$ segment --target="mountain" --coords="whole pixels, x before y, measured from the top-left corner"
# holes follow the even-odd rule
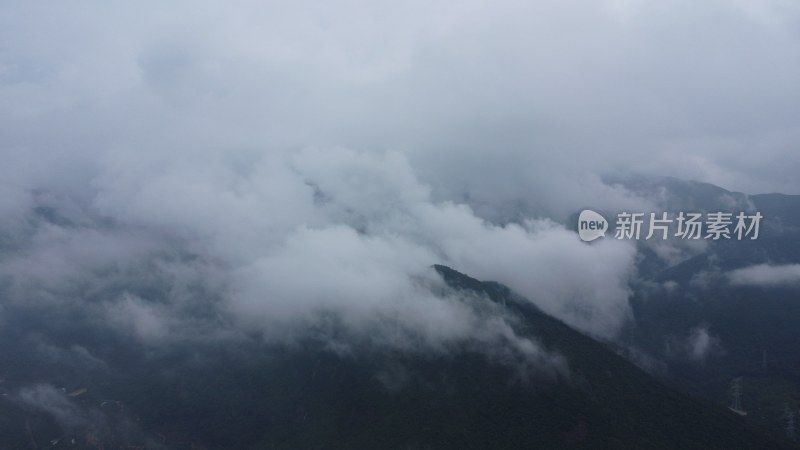
[[[665,386],[618,355],[607,346],[580,333],[540,311],[526,300],[511,296],[507,289],[495,283],[480,282],[443,266],[435,267],[452,286],[483,293],[492,300],[506,304],[514,313],[523,317],[530,333],[538,337],[543,344],[562,353],[569,362],[573,382],[552,386],[548,395],[558,397],[559,409],[566,409],[577,415],[568,414],[572,421],[578,419],[585,439],[578,446],[582,448],[771,448],[791,447],[767,439],[748,428],[740,418],[727,411],[685,396]],[[569,420],[565,423],[547,423],[547,429],[551,432],[569,427]]]
[[[116,372],[83,373],[64,371],[58,380],[67,390],[38,386],[16,395],[12,380],[4,380],[3,390],[12,393],[0,399],[0,448],[15,448],[328,449],[511,449],[531,448],[734,449],[797,448],[779,438],[769,437],[729,410],[685,395],[665,385],[618,355],[613,349],[565,325],[498,283],[478,281],[445,266],[434,266],[452,294],[506,320],[516,336],[535,342],[553,357],[554,369],[544,359],[531,365],[508,355],[509,342],[488,348],[464,344],[439,352],[389,350],[364,343],[353,343],[353,351],[332,351],[328,340],[313,336],[290,345],[241,344],[154,355],[126,351],[123,342],[111,342],[108,336],[94,336],[95,345],[113,345],[120,354]],[[21,370],[26,356],[5,349]],[[41,408],[30,408],[30,401],[37,402]]]
[[[800,196],[780,194],[749,195],[730,191],[709,184],[668,178],[638,178],[623,183],[628,189],[641,196],[653,199],[666,211],[726,212],[759,211],[763,216],[759,238],[755,240],[704,240],[705,248],[688,250],[677,240],[666,241],[686,253],[676,261],[664,260],[650,243],[641,242],[639,248],[638,279],[632,284],[633,294],[631,302],[635,318],[625,332],[625,343],[636,353],[645,354],[665,367],[661,372],[665,380],[686,391],[702,395],[722,405],[731,402],[731,382],[740,378],[744,409],[748,411],[748,420],[782,433],[786,428],[786,410],[799,411],[800,404],[800,285],[792,282],[760,285],[735,283],[731,277],[736,270],[758,265],[781,266],[800,264]]]

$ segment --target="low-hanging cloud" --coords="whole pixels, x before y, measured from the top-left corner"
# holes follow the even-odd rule
[[[682,343],[678,343],[678,350],[684,350],[685,354],[691,361],[702,362],[710,356],[722,354],[724,351],[719,337],[710,332],[708,326],[703,325],[693,328],[688,335]],[[681,348],[681,344],[684,346]]]
[[[264,342],[282,349],[309,339],[342,356],[370,348],[440,354],[468,349],[513,368],[522,381],[534,374],[569,375],[569,363],[501,305],[448,288],[430,266],[444,263],[479,279],[501,281],[551,315],[590,335],[611,340],[630,318],[629,281],[636,276],[636,245],[608,238],[586,245],[563,223],[579,210],[653,212],[661,200],[607,180],[633,173],[669,175],[715,183],[733,190],[800,192],[796,175],[800,68],[800,7],[786,2],[574,0],[559,2],[504,0],[377,2],[353,0],[281,2],[244,0],[232,6],[215,1],[45,3],[8,0],[0,18],[0,348],[14,363],[2,368],[3,392],[28,409],[50,414],[64,429],[103,429],[157,449],[113,396],[115,377],[136,384],[195,374],[194,367],[210,362],[247,361],[264,352]],[[799,277],[796,267],[757,266],[728,274],[733,284],[792,285]],[[719,350],[719,340],[702,326],[677,341],[682,357],[700,361]],[[663,260],[674,264],[703,249],[665,243],[653,248]],[[87,397],[70,397],[61,386],[89,386]],[[386,385],[402,383],[401,375],[384,379]]]
[[[412,319],[423,321],[440,316],[425,313],[425,306],[413,304],[422,295],[414,280],[424,277],[429,265],[436,262],[451,264],[475,276],[505,282],[548,311],[585,330],[606,337],[612,336],[627,317],[627,278],[631,273],[635,249],[625,243],[609,242],[587,247],[561,225],[544,220],[500,226],[477,217],[467,205],[432,201],[429,188],[419,182],[405,158],[399,153],[374,154],[340,149],[312,149],[256,164],[251,175],[201,183],[183,168],[169,174],[170,190],[161,196],[152,191],[160,182],[141,182],[141,189],[116,191],[108,187],[100,204],[105,212],[142,226],[184,230],[196,251],[219,259],[233,273],[231,310],[275,320],[302,318],[326,309],[344,310],[361,319],[389,311],[401,318],[412,312]],[[217,202],[197,202],[197,190],[229,199]],[[279,177],[262,176],[260,167],[285,172]],[[171,202],[183,206],[177,214],[167,208]],[[269,188],[257,189],[263,179],[269,180]],[[237,186],[254,186],[238,193]],[[439,324],[430,329],[447,330]]]
[[[432,346],[473,335],[486,324],[474,310],[437,289],[429,265],[443,262],[478,278],[499,280],[571,325],[599,337],[612,338],[629,316],[628,281],[634,273],[635,246],[609,239],[586,246],[560,223],[583,206],[603,210],[652,210],[651,202],[603,179],[606,173],[636,171],[698,178],[742,190],[799,190],[792,166],[797,129],[797,8],[777,1],[755,6],[745,2],[561,2],[479,1],[376,4],[350,0],[324,4],[301,2],[291,6],[247,1],[229,9],[214,2],[112,4],[89,2],[94,8],[11,1],[0,21],[0,111],[0,286],[3,290],[2,322],[20,310],[67,311],[97,326],[105,326],[150,345],[172,339],[228,338],[253,331],[277,339],[333,320],[350,330],[398,346],[417,339]],[[501,340],[505,327],[497,325],[492,335]]]
[[[97,194],[87,202],[50,194],[35,194],[28,227],[0,262],[7,302],[16,311],[41,310],[56,319],[33,330],[47,335],[47,328],[90,326],[108,330],[153,349],[170,344],[240,339],[253,331],[270,342],[290,342],[312,333],[325,338],[333,351],[349,353],[353,342],[369,342],[372,346],[439,352],[464,342],[515,367],[523,380],[533,372],[565,373],[569,364],[531,337],[518,334],[514,319],[500,308],[480,307],[488,301],[467,301],[447,289],[431,269],[431,263],[446,263],[479,278],[503,281],[549,313],[590,334],[611,339],[629,317],[627,281],[633,272],[634,246],[613,240],[586,245],[562,225],[543,218],[499,226],[477,216],[467,204],[434,200],[430,188],[419,180],[406,157],[400,152],[364,152],[338,147],[266,154],[243,171],[218,161],[162,163],[158,171],[129,169],[127,178],[115,177],[115,165],[92,182]],[[80,318],[77,324],[63,325],[59,316]],[[53,337],[44,337],[44,345],[54,347]]]
[[[700,179],[743,191],[799,191],[793,171],[798,102],[794,81],[800,76],[795,29],[800,16],[797,6],[782,2],[678,1],[668,5],[650,1],[489,2],[373,4],[350,0],[321,5],[301,1],[289,7],[269,2],[244,2],[227,9],[212,1],[164,4],[156,2],[82,8],[59,4],[46,8],[19,1],[10,2],[2,19],[2,41],[11,43],[0,52],[3,154],[15,162],[1,172],[7,183],[0,210],[23,207],[28,184],[86,192],[82,182],[96,174],[98,163],[114,152],[121,167],[157,168],[159,159],[206,159],[220,155],[246,168],[249,155],[271,148],[342,145],[363,149],[401,149],[438,197],[463,200],[500,219],[518,218],[521,212],[565,216],[583,205],[605,208],[638,206],[635,197],[604,184],[598,175],[623,169]]]
[[[761,286],[765,287],[794,286],[800,286],[800,264],[773,265],[767,264],[756,265],[734,270],[728,273],[727,277],[730,283],[734,285],[745,286]]]

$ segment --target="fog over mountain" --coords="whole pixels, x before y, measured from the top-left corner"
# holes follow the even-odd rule
[[[14,1],[4,6],[0,63],[3,233],[15,250],[4,255],[3,266],[17,290],[45,277],[47,289],[58,290],[113,262],[123,267],[164,251],[165,243],[195,256],[191,261],[171,264],[176,277],[199,277],[227,290],[220,300],[225,311],[282,322],[307,319],[311,311],[342,308],[357,325],[378,313],[394,314],[438,334],[451,328],[435,322],[437,308],[386,297],[415,291],[413,279],[431,262],[451,262],[473,275],[502,281],[528,295],[535,288],[546,309],[589,331],[611,336],[625,314],[626,277],[630,276],[633,249],[615,242],[585,248],[546,217],[561,219],[581,206],[646,208],[651,203],[600,179],[614,169],[664,173],[716,182],[732,189],[797,192],[791,140],[797,136],[798,8],[791,3],[707,2],[579,2],[552,4],[523,2],[383,5],[357,3],[284,5],[255,2],[228,9],[214,2],[45,5]],[[143,334],[159,332],[144,299],[125,297],[125,308],[137,308]],[[65,221],[31,227],[30,212],[37,207],[53,208]],[[301,267],[320,275],[313,284],[299,283],[284,274]]]
[[[108,334],[109,341],[158,353],[170,348],[252,340],[291,345],[310,335],[323,336],[334,353],[347,354],[364,342],[382,349],[442,353],[455,343],[471,342],[490,353],[500,342],[547,370],[570,371],[556,351],[515,333],[510,318],[465,304],[429,268],[444,263],[479,279],[501,281],[551,315],[592,336],[613,342],[633,317],[629,301],[641,254],[633,242],[602,239],[587,246],[566,222],[580,209],[649,211],[674,204],[662,194],[618,179],[669,176],[712,183],[735,192],[799,194],[800,6],[796,2],[593,0],[558,1],[264,2],[34,2],[4,1],[0,20],[0,333],[44,366],[67,366],[73,361],[103,371],[110,349],[93,348],[70,333],[79,329]],[[733,284],[796,283],[798,268],[763,265],[730,273]],[[32,369],[40,381],[14,393],[22,402],[71,407],[42,374]],[[701,323],[686,340],[687,353],[699,359],[721,346]],[[652,252],[672,264],[702,252],[702,244],[653,244]]]

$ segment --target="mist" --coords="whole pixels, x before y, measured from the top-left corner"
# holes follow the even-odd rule
[[[478,278],[501,281],[551,315],[596,337],[613,340],[630,317],[628,284],[635,275],[636,247],[610,239],[587,246],[564,222],[580,208],[648,211],[655,203],[603,179],[610,174],[668,175],[701,180],[744,192],[800,192],[796,175],[800,65],[798,48],[800,7],[790,2],[661,2],[633,1],[371,3],[367,2],[243,2],[235,8],[215,2],[41,3],[11,1],[0,16],[0,286],[0,323],[11,328],[34,311],[54,318],[30,329],[50,341],[64,312],[144,347],[256,336],[267,341],[292,341],[331,322],[382,347],[439,351],[456,341],[500,342],[510,337],[503,315],[487,319],[444,289],[429,266],[444,263]],[[518,341],[518,351],[558,360],[535,342]]]

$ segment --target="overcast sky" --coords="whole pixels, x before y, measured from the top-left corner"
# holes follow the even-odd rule
[[[590,333],[611,338],[628,317],[628,281],[634,274],[635,249],[629,243],[608,241],[586,246],[556,222],[580,208],[645,208],[649,202],[600,180],[606,175],[637,173],[694,179],[749,193],[778,191],[799,194],[800,88],[800,4],[793,1],[423,1],[248,2],[3,2],[0,24],[0,219],[4,251],[0,264],[12,302],[81,302],[87,286],[109,287],[97,273],[113,264],[125,273],[97,315],[129,323],[131,332],[145,341],[160,338],[187,324],[187,293],[174,287],[202,280],[215,295],[215,308],[241,326],[261,328],[268,334],[310,321],[320,312],[336,311],[353,330],[374,330],[376,317],[387,317],[435,341],[466,335],[485,325],[450,299],[429,292],[428,265],[443,262],[479,278],[500,280],[537,302],[543,309]],[[130,294],[131,287],[155,277],[173,286],[166,303]],[[155,273],[140,269],[141,262],[164,259],[165,247],[193,256],[190,262],[168,259]],[[53,207],[65,221],[45,224],[30,219],[36,206]],[[505,227],[490,220],[511,216],[518,222]]]

